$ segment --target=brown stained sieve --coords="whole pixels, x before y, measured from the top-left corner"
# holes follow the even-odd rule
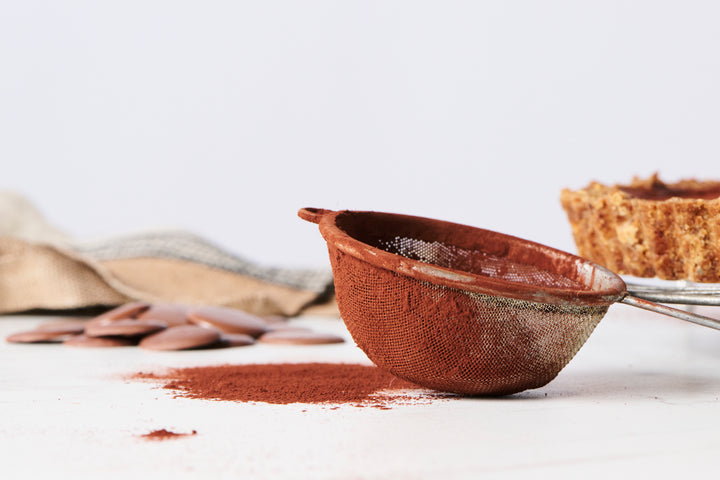
[[[718,329],[719,321],[646,301],[629,295],[624,281],[611,271],[577,256],[529,241],[496,232],[428,218],[376,212],[338,211],[304,208],[297,213],[303,219],[317,224],[328,246],[340,313],[353,339],[374,363],[401,378],[433,389],[471,395],[503,395],[543,386],[556,377],[582,346],[612,304],[619,301]]]

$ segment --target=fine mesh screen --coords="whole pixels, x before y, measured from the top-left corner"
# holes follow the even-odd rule
[[[562,275],[544,270],[532,264],[521,263],[476,250],[466,249],[436,241],[430,242],[413,238],[396,236],[390,240],[379,239],[376,246],[386,251],[426,263],[461,271],[500,279],[513,282],[548,287],[583,289],[582,285]]]
[[[400,377],[431,388],[464,394],[502,395],[539,387],[553,379],[578,351],[607,311],[610,304],[623,295],[624,283],[610,272],[598,269],[576,257],[532,242],[486,230],[431,219],[373,212],[334,212],[318,209],[303,209],[300,213],[306,220],[318,223],[328,245],[340,313],[355,341],[374,363]],[[424,264],[441,267],[446,270],[423,268]]]
[[[340,313],[358,346],[378,365],[400,377],[431,388],[465,394],[508,394],[541,386],[552,380],[577,352],[607,311],[608,306],[558,306],[472,293],[419,281],[390,271],[378,268],[331,248],[331,254]]]

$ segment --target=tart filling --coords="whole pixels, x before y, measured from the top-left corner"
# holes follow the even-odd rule
[[[683,279],[695,282],[720,282],[720,182],[687,180],[666,184],[655,175],[646,179],[634,179],[630,185],[607,186],[594,182],[584,189],[575,191],[566,189],[561,192],[561,203],[568,216],[579,255],[606,267],[619,274],[675,280]]]

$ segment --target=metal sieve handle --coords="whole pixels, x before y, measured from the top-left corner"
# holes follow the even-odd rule
[[[671,288],[649,285],[634,284],[629,282],[626,282],[628,292],[632,295],[639,298],[656,302],[676,304],[697,305],[720,306],[720,286],[716,285],[695,285]]]
[[[330,210],[318,208],[307,207],[305,208],[301,208],[298,212],[298,216],[302,219],[314,223],[319,224],[322,218],[327,214],[332,213],[332,211]]]
[[[636,307],[662,314],[714,329],[720,330],[720,320],[688,312],[657,303],[630,295],[627,295],[619,301],[621,302]]]

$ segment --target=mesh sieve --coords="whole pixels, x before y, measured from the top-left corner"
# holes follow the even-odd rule
[[[399,377],[429,388],[470,395],[502,395],[542,386],[552,380],[581,348],[611,304],[621,301],[675,316],[671,309],[628,296],[625,284],[619,276],[585,259],[529,241],[487,230],[427,218],[376,212],[339,211],[305,208],[297,212],[301,218],[318,224],[328,247],[340,314],[354,340],[374,363]],[[719,329],[720,322],[691,315],[683,313],[684,319]]]

